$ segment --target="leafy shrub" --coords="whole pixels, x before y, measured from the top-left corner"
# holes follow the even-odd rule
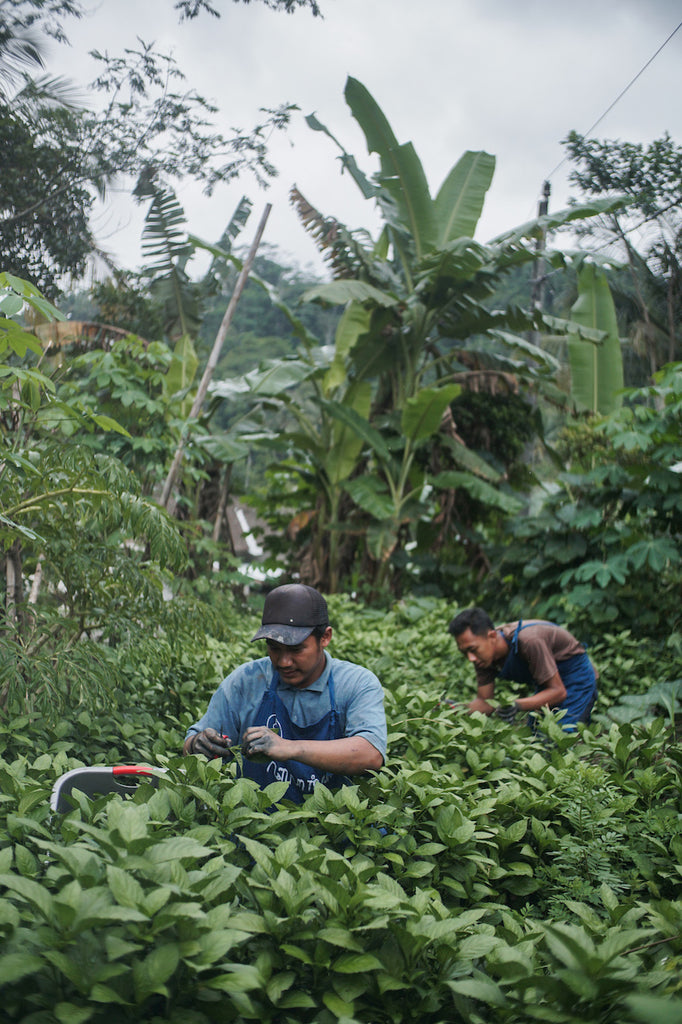
[[[285,784],[273,783],[265,792],[235,774],[235,765],[178,756],[185,731],[226,671],[261,649],[250,645],[255,616],[234,612],[222,637],[162,637],[161,650],[141,647],[138,665],[130,648],[121,659],[126,683],[105,708],[74,707],[68,718],[51,724],[18,718],[0,730],[0,973],[4,1021],[32,1024],[164,1021],[204,1024],[258,1020],[267,1024],[503,1022],[599,1020],[621,1024],[679,1020],[682,1009],[682,869],[682,750],[666,716],[634,723],[601,719],[577,736],[565,735],[549,713],[540,718],[538,732],[451,709],[442,696],[467,697],[474,677],[445,631],[452,611],[441,600],[407,600],[381,614],[338,596],[330,599],[334,655],[364,662],[377,671],[385,686],[390,739],[387,767],[333,793],[321,787],[302,805],[277,804]],[[76,796],[77,807],[65,816],[49,813],[49,790],[59,774],[82,763],[144,760],[168,769],[157,789],[141,784],[132,798]],[[633,665],[608,679],[610,709],[649,672],[649,660],[614,637],[599,650],[603,666],[625,649]]]

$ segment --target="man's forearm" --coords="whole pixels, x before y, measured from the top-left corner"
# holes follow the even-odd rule
[[[353,775],[368,770],[379,770],[383,764],[383,758],[379,750],[363,737],[358,736],[326,741],[312,740],[289,740],[292,750],[287,759],[297,760],[312,767],[341,774]]]
[[[261,727],[253,727],[244,734],[242,748],[247,759],[250,752],[257,754],[264,754],[277,761],[296,760],[315,768],[339,774],[354,775],[369,770],[379,770],[383,764],[383,757],[379,750],[363,737],[354,736],[331,740],[284,739]]]

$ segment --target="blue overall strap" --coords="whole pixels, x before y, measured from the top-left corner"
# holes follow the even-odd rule
[[[509,644],[509,651],[501,668],[498,673],[499,678],[521,683],[527,685],[536,685],[529,668],[528,664],[518,652],[520,630],[526,627],[520,619]]]
[[[284,739],[329,740],[342,738],[335,701],[335,691],[331,671],[329,678],[330,710],[317,721],[308,726],[298,726],[292,721],[288,711],[277,691],[280,680],[279,674],[275,671],[269,688],[265,691],[256,716],[255,724],[279,729],[280,734]],[[296,760],[281,762],[274,760],[264,763],[243,758],[242,774],[254,780],[263,788],[275,781],[287,781],[289,785],[284,797],[301,804],[305,795],[311,794],[318,781],[331,788],[337,788],[351,781],[348,777],[317,769]]]

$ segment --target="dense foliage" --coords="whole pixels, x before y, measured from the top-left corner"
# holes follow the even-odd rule
[[[569,177],[582,199],[617,194],[629,196],[626,210],[608,214],[592,222],[579,225],[577,231],[589,247],[606,246],[622,260],[623,269],[613,280],[623,335],[628,336],[629,346],[645,363],[650,375],[665,364],[681,358],[680,325],[682,292],[680,215],[682,150],[667,133],[647,145],[612,139],[586,138],[572,131],[563,142],[573,165]]]
[[[521,507],[509,484],[506,460],[500,463],[485,446],[473,450],[457,429],[455,400],[465,391],[487,395],[491,407],[521,392],[566,406],[569,398],[556,382],[557,359],[527,336],[547,332],[570,336],[580,379],[572,400],[600,391],[612,397],[618,381],[618,337],[603,328],[598,292],[609,288],[592,265],[578,276],[585,313],[570,322],[544,315],[540,309],[491,308],[490,297],[510,272],[537,259],[537,238],[548,228],[618,207],[612,198],[519,226],[484,245],[473,240],[496,162],[491,153],[466,151],[454,165],[433,197],[413,144],[399,143],[381,108],[361,83],[349,77],[344,91],[348,105],[380,167],[369,176],[314,115],[306,119],[313,130],[326,133],[341,150],[341,160],[366,199],[376,204],[383,222],[378,239],[322,215],[295,188],[291,193],[302,220],[327,258],[335,280],[309,289],[304,298],[342,310],[332,348],[324,348],[299,318],[297,359],[270,360],[246,376],[243,383],[259,416],[255,442],[273,452],[277,460],[260,496],[249,495],[274,534],[293,537],[287,569],[295,564],[303,579],[328,591],[360,588],[375,600],[420,586],[449,591],[455,578],[486,564],[485,549],[500,520]],[[546,251],[545,260],[564,266],[565,255]],[[236,386],[227,382],[214,392],[228,398]],[[602,373],[602,361],[611,363],[611,374]]]
[[[681,566],[682,523],[680,519],[682,476],[682,365],[677,362],[660,371],[651,386],[627,392],[625,405],[610,417],[576,424],[566,429],[561,447],[568,466],[530,499],[529,514],[510,521],[505,546],[500,548],[486,586],[494,601],[508,600],[518,611],[579,622],[590,635],[613,623],[631,622],[633,631],[678,643],[682,629],[679,601]]]
[[[504,1022],[597,1020],[622,1024],[681,1017],[682,909],[680,897],[682,749],[673,730],[676,703],[642,697],[648,713],[632,724],[619,711],[620,696],[650,683],[648,652],[619,636],[608,637],[595,654],[602,671],[603,698],[596,721],[578,740],[543,720],[538,733],[452,710],[441,697],[463,698],[473,685],[470,671],[445,631],[451,610],[442,601],[405,601],[384,615],[338,598],[329,602],[336,631],[332,653],[365,663],[379,673],[385,686],[390,738],[389,761],[382,771],[334,794],[320,788],[302,807],[274,806],[282,783],[261,792],[250,781],[234,779],[234,765],[177,756],[186,729],[225,672],[256,652],[247,642],[258,619],[223,606],[223,630],[167,657],[167,641],[122,656],[124,681],[110,701],[71,706],[67,719],[18,718],[1,729],[0,978],[4,1020],[40,1024],[80,1021],[213,1021],[316,1022]],[[50,814],[49,791],[59,774],[80,764],[140,761],[168,768],[157,789],[144,785],[125,803],[118,795],[84,799],[67,815]],[[627,668],[617,655],[622,643],[631,657]]]
[[[3,252],[3,269],[28,278],[52,298],[57,294],[65,276],[83,277],[86,258],[98,250],[88,219],[96,197],[103,198],[112,186],[143,189],[151,182],[176,182],[188,177],[201,183],[207,194],[247,169],[263,184],[276,172],[269,159],[265,138],[286,126],[293,108],[287,104],[260,111],[261,122],[248,132],[233,127],[226,138],[217,128],[217,108],[187,85],[175,59],[138,38],[136,46],[117,56],[96,48],[91,54],[97,63],[97,76],[88,86],[88,94],[100,98],[99,104],[84,107],[71,83],[39,73],[45,65],[43,32],[64,40],[63,18],[84,13],[78,0],[21,0],[0,5],[0,135],[4,157],[0,170],[0,241]],[[204,0],[186,0],[175,5],[183,17],[192,18],[204,11],[219,17],[219,12]],[[319,14],[315,0],[264,0],[270,7],[292,11],[302,5]],[[111,259],[100,251],[107,264]]]

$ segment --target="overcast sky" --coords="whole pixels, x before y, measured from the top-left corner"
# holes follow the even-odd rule
[[[114,54],[137,46],[137,37],[174,56],[191,87],[218,105],[224,135],[233,125],[247,130],[259,120],[259,109],[291,102],[301,107],[286,135],[273,136],[271,155],[280,172],[277,181],[265,192],[247,178],[206,198],[199,188],[184,186],[179,193],[192,234],[217,242],[242,193],[254,199],[254,213],[241,239],[250,242],[266,202],[274,205],[264,237],[295,263],[321,272],[322,262],[287,200],[294,182],[314,206],[354,227],[376,227],[373,211],[347,176],[342,177],[332,142],[306,126],[303,117],[313,111],[369,172],[377,167],[342,97],[348,74],[360,80],[378,102],[400,142],[413,141],[434,194],[456,159],[467,149],[483,149],[497,156],[497,166],[477,235],[481,242],[534,216],[543,181],[550,175],[550,210],[564,207],[568,194],[562,140],[572,128],[586,134],[682,21],[682,0],[420,0],[318,0],[325,18],[314,18],[307,9],[288,16],[254,2],[248,5],[212,0],[223,16],[179,23],[172,0],[85,0],[88,17],[68,24],[70,51],[52,48],[49,68],[86,83],[95,74],[86,54],[93,47]],[[682,28],[591,133],[596,137],[647,143],[667,132],[682,145]],[[97,217],[101,243],[128,267],[140,265],[141,214],[121,201]]]

